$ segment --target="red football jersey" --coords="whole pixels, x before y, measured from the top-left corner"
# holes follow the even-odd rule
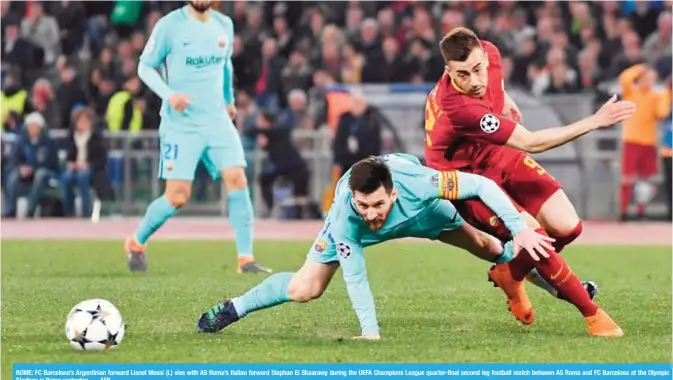
[[[503,171],[516,160],[524,156],[523,152],[504,146],[516,127],[516,123],[501,116],[504,106],[504,85],[500,52],[494,45],[486,41],[481,41],[482,46],[488,57],[489,62],[487,92],[482,98],[474,98],[464,93],[454,85],[446,71],[427,98],[425,112],[425,125],[426,133],[425,150],[427,165],[438,170],[459,170],[482,173],[487,170],[496,171]]]

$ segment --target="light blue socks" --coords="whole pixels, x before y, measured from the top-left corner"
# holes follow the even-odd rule
[[[228,192],[229,218],[230,222],[234,230],[235,234],[238,256],[241,257],[245,256],[252,257],[253,253],[253,210],[248,188]]]
[[[272,275],[255,287],[244,294],[243,296],[231,299],[239,317],[242,318],[248,314],[255,311],[279,305],[290,301],[288,293],[288,289],[290,281],[294,274],[293,272],[283,272]]]
[[[151,236],[170,218],[179,212],[168,200],[164,194],[162,196],[154,200],[147,209],[143,220],[136,232],[135,237],[139,244],[145,244],[149,238]]]

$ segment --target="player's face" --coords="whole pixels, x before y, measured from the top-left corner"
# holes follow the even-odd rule
[[[193,9],[197,11],[202,13],[210,9],[212,5],[212,1],[190,1],[189,3]]]
[[[464,62],[454,61],[449,61],[448,69],[450,77],[459,88],[470,95],[476,97],[481,97],[485,95],[487,89],[488,75],[487,71],[488,67],[488,61],[485,52],[480,48],[475,48]]]
[[[360,192],[354,192],[353,197],[358,211],[365,221],[371,231],[376,231],[383,227],[388,217],[393,205],[397,198],[397,194],[394,188],[389,194],[384,187],[380,186],[377,190],[369,194],[365,194]]]

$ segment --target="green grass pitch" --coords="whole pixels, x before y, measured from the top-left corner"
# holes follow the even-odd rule
[[[378,342],[354,341],[347,339],[360,331],[349,301],[339,272],[324,297],[309,304],[290,304],[255,313],[217,335],[195,334],[196,317],[220,299],[238,295],[260,282],[264,276],[235,274],[233,242],[153,242],[149,252],[150,273],[142,275],[129,273],[118,241],[9,241],[2,241],[2,375],[9,376],[12,363],[31,362],[90,363],[123,362],[215,362],[490,362],[671,362],[671,247],[570,247],[563,254],[580,277],[596,281],[601,288],[597,300],[622,325],[627,337],[611,340],[587,337],[584,321],[572,305],[554,299],[529,284],[528,289],[536,309],[536,320],[533,326],[522,326],[507,311],[503,294],[486,281],[487,264],[462,251],[438,244],[416,243],[388,243],[367,249],[368,273],[375,297],[383,340]],[[107,298],[121,310],[128,328],[122,345],[115,351],[100,353],[71,351],[64,335],[65,315],[75,303],[90,298]],[[294,271],[302,264],[310,242],[284,242],[258,241],[255,246],[260,262],[278,271]]]

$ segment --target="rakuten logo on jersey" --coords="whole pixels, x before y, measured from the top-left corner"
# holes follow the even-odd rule
[[[220,65],[224,60],[224,56],[210,55],[212,56],[208,56],[188,57],[186,59],[186,66],[193,66],[200,69],[213,65]]]

